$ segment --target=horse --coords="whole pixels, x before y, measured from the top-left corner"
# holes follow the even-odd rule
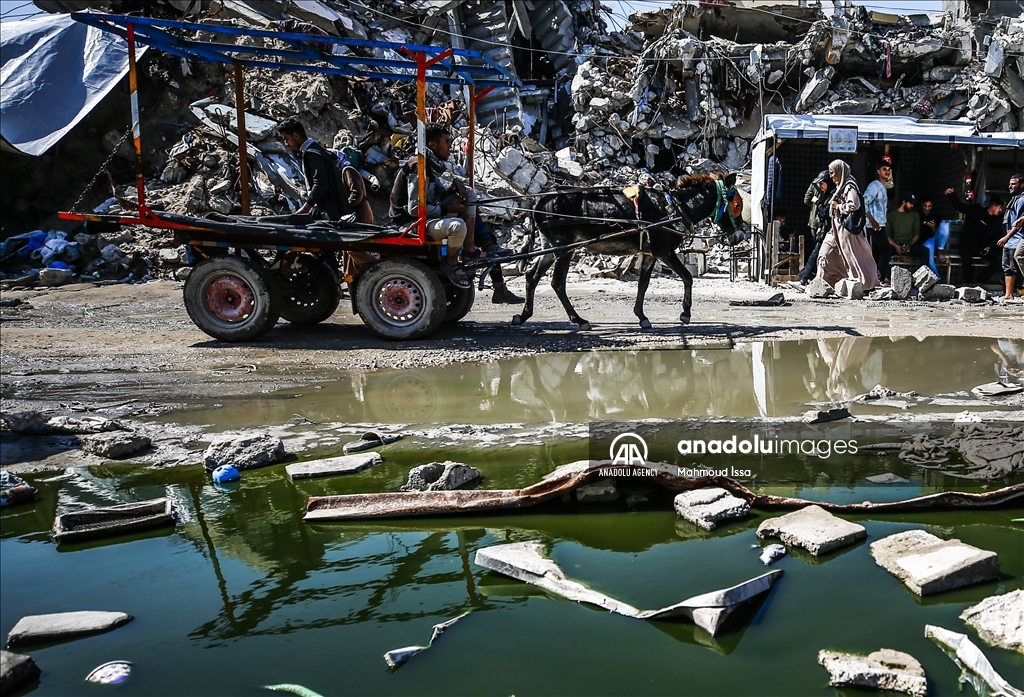
[[[514,316],[513,326],[523,325],[533,314],[535,290],[539,281],[554,263],[551,284],[571,321],[581,330],[590,330],[590,323],[576,312],[566,293],[566,278],[576,247],[565,250],[556,249],[576,243],[592,252],[615,255],[631,255],[643,251],[634,310],[642,329],[651,329],[651,324],[643,311],[644,300],[656,259],[660,260],[675,271],[684,282],[685,290],[680,321],[684,324],[691,322],[692,276],[675,253],[684,235],[671,225],[681,221],[687,228],[711,215],[722,232],[722,240],[731,246],[744,238],[741,231],[742,199],[735,188],[736,174],[680,177],[670,193],[643,187],[634,187],[621,191],[583,190],[542,195],[534,208],[534,227],[556,251],[536,258],[527,270],[526,300],[521,313]]]

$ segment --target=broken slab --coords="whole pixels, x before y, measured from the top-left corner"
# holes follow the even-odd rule
[[[878,564],[896,576],[919,597],[997,579],[999,575],[999,561],[996,553],[971,546],[957,539],[943,540],[922,530],[911,530],[886,537],[870,544],[870,552]]]
[[[351,455],[347,455],[287,465],[285,469],[288,476],[291,480],[350,474],[357,473],[384,461],[379,453],[371,451]]]
[[[656,610],[640,610],[568,579],[557,564],[544,556],[540,542],[529,541],[491,546],[477,551],[474,564],[544,589],[566,599],[598,606],[610,612],[637,619],[656,620],[688,619],[714,636],[721,629],[730,615],[742,605],[769,591],[774,583],[782,574],[781,570],[772,571],[732,587],[697,595],[670,606]]]
[[[845,419],[851,417],[849,410],[845,407],[826,410],[811,410],[805,413],[802,418],[803,422],[809,424],[823,423]]]
[[[732,495],[725,489],[718,487],[708,487],[682,493],[676,496],[674,500],[674,508],[681,517],[705,530],[711,531],[722,522],[746,516],[750,509],[749,503],[745,500]]]
[[[430,648],[436,639],[442,635],[445,631],[465,616],[469,614],[469,610],[461,615],[433,626],[430,640],[426,646],[409,646],[389,651],[384,654],[384,658],[389,668],[393,670],[401,666],[412,657]]]
[[[8,647],[19,645],[56,641],[105,632],[123,625],[131,620],[133,616],[120,612],[88,611],[70,612],[27,616],[20,619],[8,635],[7,642]]]
[[[246,434],[242,435],[224,435],[214,438],[204,454],[204,464],[209,471],[225,464],[231,464],[242,470],[270,465],[280,461],[285,455],[284,445],[280,438],[266,434]]]
[[[963,671],[978,695],[992,694],[1002,697],[1024,697],[1024,691],[1014,687],[998,674],[978,647],[965,635],[932,625],[925,625],[925,636],[939,644]]]
[[[869,300],[880,301],[887,301],[895,299],[895,295],[891,287],[880,287],[875,289],[867,296]]]
[[[962,287],[955,290],[954,297],[968,303],[978,303],[985,302],[988,298],[988,293],[983,289],[975,287]]]
[[[817,557],[865,538],[867,534],[864,526],[838,518],[817,505],[811,505],[797,511],[763,521],[758,528],[757,537],[779,537],[785,545],[803,548]]]
[[[475,468],[464,464],[451,461],[429,463],[413,468],[409,473],[407,483],[401,487],[401,491],[444,491],[457,489],[471,482],[480,478],[479,470]]]
[[[881,474],[864,477],[867,481],[878,484],[905,484],[909,483],[909,480],[893,473],[888,472]]]
[[[830,674],[830,685],[834,687],[854,687],[901,692],[919,697],[924,697],[927,693],[927,682],[924,669],[916,659],[908,654],[890,649],[883,648],[866,656],[823,650],[818,653],[818,661]]]
[[[128,457],[150,446],[152,441],[149,437],[131,432],[120,431],[92,435],[82,439],[84,451],[103,457],[118,459]]]
[[[863,284],[858,280],[844,278],[839,280],[835,287],[835,291],[839,296],[847,299],[856,300],[864,299],[864,291]]]
[[[989,644],[1020,653],[1024,653],[1024,590],[1020,589],[1001,595],[991,596],[968,608],[958,616],[977,631],[980,637]]]
[[[0,693],[7,695],[39,678],[41,671],[30,656],[0,650]]]
[[[910,271],[901,266],[893,265],[890,270],[890,285],[893,291],[894,297],[899,300],[907,300],[910,296],[913,285],[913,277]]]
[[[918,288],[921,293],[925,293],[938,283],[938,276],[927,266],[921,265],[913,274],[913,284]]]
[[[950,300],[954,298],[956,289],[954,285],[937,283],[923,294],[924,299],[931,300]]]

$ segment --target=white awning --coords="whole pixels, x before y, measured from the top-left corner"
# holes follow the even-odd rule
[[[864,115],[843,116],[831,115],[826,116],[774,114],[765,116],[765,124],[755,143],[770,137],[790,139],[827,139],[829,126],[857,127],[859,139],[865,141],[909,142],[982,145],[1020,148],[1024,147],[1024,132],[981,133],[973,123],[920,121],[908,116],[886,116]]]

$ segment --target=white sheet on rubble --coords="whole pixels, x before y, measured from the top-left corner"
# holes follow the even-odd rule
[[[35,156],[44,154],[89,113],[128,73],[127,43],[116,35],[75,21],[68,15],[47,15],[20,21],[3,22],[0,27],[0,132],[6,144],[23,153]],[[147,48],[141,45],[137,53],[140,57]],[[124,104],[126,127],[129,104]]]

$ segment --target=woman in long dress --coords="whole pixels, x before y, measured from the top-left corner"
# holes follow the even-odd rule
[[[865,292],[872,290],[878,285],[878,276],[870,245],[862,231],[856,234],[846,229],[843,223],[844,218],[863,204],[857,181],[851,174],[849,164],[837,159],[829,165],[828,170],[836,186],[836,191],[831,200],[831,228],[822,243],[818,259],[818,276],[833,287],[843,278],[850,278],[861,282]]]

